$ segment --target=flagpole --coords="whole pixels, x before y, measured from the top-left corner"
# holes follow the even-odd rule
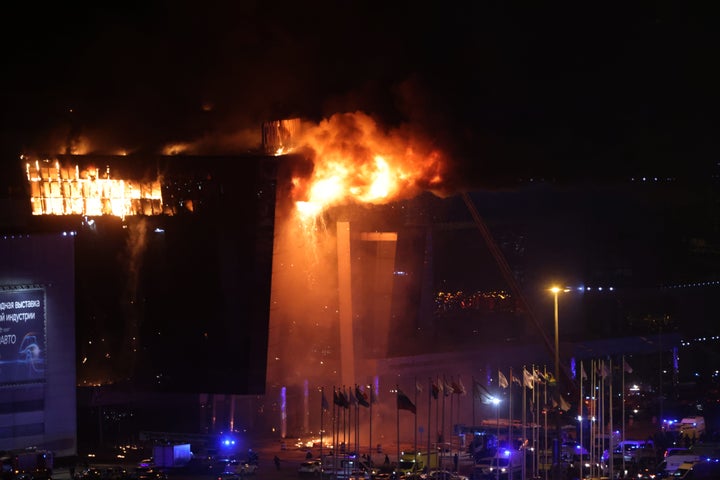
[[[347,412],[346,401],[347,397],[345,395],[345,387],[344,384],[341,390],[340,394],[343,400],[342,415],[342,442],[341,444],[343,452],[341,453],[347,453]]]
[[[625,356],[623,353],[622,358],[622,400],[623,398],[622,405],[622,441],[624,442],[626,438],[625,433],[626,428],[625,405],[625,377],[626,365]]]
[[[508,398],[508,446],[511,447],[513,446],[512,438],[512,386],[514,382],[513,379],[512,367],[510,367],[509,370]]]
[[[351,405],[351,401],[345,386],[343,386],[343,392],[345,399],[345,407],[344,411],[345,415],[345,452],[346,454],[352,451],[352,438],[353,440],[352,431],[353,421]]]
[[[346,407],[345,407],[347,419],[346,424],[346,431],[347,433],[346,438],[345,453],[349,453],[353,451],[353,440],[354,436],[353,427],[353,418],[351,406],[350,392],[349,387],[345,395],[346,403]]]
[[[543,410],[544,412],[544,448],[545,454],[544,458],[546,467],[545,470],[545,480],[548,480],[549,473],[549,469],[547,468],[548,448],[548,425],[547,418],[548,414],[547,395],[547,368],[545,364],[544,369],[544,375],[545,379],[544,386],[544,400],[543,398],[544,406]]]
[[[531,396],[533,400],[533,408],[531,412],[533,417],[533,445],[535,448],[535,455],[533,455],[533,475],[538,476],[538,457],[540,448],[540,413],[538,407],[540,404],[540,388],[533,388],[533,392]],[[532,367],[533,371],[533,383],[537,383],[535,379],[539,378],[535,369],[535,363]]]
[[[320,430],[320,452],[321,466],[322,468],[323,448],[323,443],[324,421],[325,402],[324,389],[324,385],[321,389],[321,407]]]
[[[523,365],[522,370],[522,374],[523,378],[522,383],[522,411],[521,415],[522,427],[523,454],[522,475],[523,480],[525,480],[527,475],[526,471],[527,461],[527,455],[526,457],[527,450],[526,448],[529,444],[526,437],[527,433],[527,413],[526,409],[527,399],[526,372],[526,365]]]
[[[445,455],[445,397],[447,394],[447,382],[445,378],[445,374],[443,374],[442,387],[442,395],[443,403],[440,408],[440,412],[442,416],[440,420],[440,452],[438,455],[438,468],[442,468],[443,458],[444,453]]]
[[[371,381],[369,391],[370,389],[369,402],[369,413],[370,417],[369,426],[369,457],[371,460],[372,450],[372,424],[373,416],[372,412],[373,398],[373,386]]]
[[[497,439],[497,443],[494,463],[496,464],[496,480],[499,480],[499,476],[500,470],[499,466],[500,448],[500,435],[499,412],[499,404],[500,400],[497,398],[496,409],[496,419]]]
[[[414,452],[416,459],[417,457],[417,415],[415,415],[414,422]],[[417,407],[418,403],[418,388],[417,377],[415,377],[415,404]],[[399,459],[398,457],[398,461],[399,463]]]
[[[354,403],[355,407],[355,437],[354,439],[355,453],[359,455],[360,453],[360,408],[359,400],[357,397],[358,386],[359,385],[355,384],[355,391],[354,395],[355,399]]]
[[[337,387],[333,386],[333,411],[332,422],[333,428],[332,427],[333,448],[333,472],[335,472],[337,468],[337,460],[339,434],[337,426],[338,422],[338,409],[339,407],[337,403],[338,398],[336,388]]]
[[[610,377],[609,388],[609,432],[612,437],[613,425],[613,385],[614,377],[612,368],[613,362],[612,363],[612,357],[608,359],[609,365],[609,375]],[[623,475],[625,475],[625,457],[623,454],[623,463],[622,461],[623,469]]]
[[[343,454],[348,452],[350,438],[349,435],[349,427],[350,423],[348,398],[346,394],[345,386],[343,385],[342,391],[343,401],[343,443],[342,441],[343,449]]]
[[[475,375],[471,376],[472,392],[472,426],[474,427],[476,426],[475,405],[475,381],[474,376]]]
[[[593,394],[593,418],[594,416],[593,428],[594,440],[596,444],[599,443],[596,449],[596,463],[600,464],[602,458],[602,454],[605,447],[605,441],[599,430],[600,406],[598,396],[600,389],[599,377],[598,373],[599,361],[595,359],[593,360],[592,375],[592,383],[591,387]],[[598,467],[598,474],[600,473],[600,469]]]
[[[455,395],[455,387],[453,384],[454,381],[452,377],[450,377],[450,413],[450,453],[452,453],[453,449],[453,438],[452,433],[453,429],[452,416],[453,408],[452,403],[453,397],[451,397]]]
[[[435,434],[436,438],[436,450],[438,450],[438,468],[442,467],[441,466],[441,458],[440,451],[438,447],[440,447],[439,442],[441,434],[439,429],[440,427],[439,421],[440,417],[439,410],[440,401],[439,397],[434,400],[436,400],[436,430]],[[437,379],[438,387],[438,395],[442,395],[442,384],[441,384],[438,375]]]
[[[582,476],[582,471],[584,464],[585,460],[583,457],[583,429],[584,425],[583,418],[583,381],[584,371],[583,362],[581,359],[580,364],[579,399],[578,405],[579,411],[579,420],[580,426],[579,437],[581,461],[580,471]]]
[[[396,384],[396,415],[397,423],[396,427],[397,441],[396,450],[397,448],[397,460],[399,463],[400,455],[400,436],[399,429],[400,431],[399,412],[400,410],[399,405],[397,399],[399,395],[399,385]]]
[[[360,455],[361,449],[361,435],[360,406],[361,406],[358,398],[357,397],[359,390],[358,383],[355,386],[355,391],[354,395],[355,399],[356,421],[355,451],[357,455]]]
[[[428,415],[427,426],[428,424],[427,433],[427,459],[425,462],[429,472],[429,466],[431,447],[431,434],[430,436],[431,428],[430,429],[431,421],[431,409],[432,387],[432,381],[430,377],[428,377]]]
[[[445,398],[447,395],[447,382],[443,373],[443,395],[442,414],[442,418],[440,421],[440,437],[442,440],[440,447],[440,454],[439,463],[443,464],[442,463],[442,456],[445,452]]]

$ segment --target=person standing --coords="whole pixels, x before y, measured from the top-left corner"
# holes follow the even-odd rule
[[[280,460],[278,456],[276,455],[273,460],[277,470],[280,470]]]

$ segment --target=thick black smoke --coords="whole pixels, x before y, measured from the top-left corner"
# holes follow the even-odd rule
[[[6,13],[1,35],[5,71],[0,86],[3,107],[2,150],[3,179],[13,181],[19,153],[62,153],[71,145],[83,145],[87,153],[116,153],[120,151],[160,151],[169,144],[200,145],[205,153],[231,154],[259,147],[261,122],[282,118],[322,119],[339,112],[364,111],[391,126],[410,122],[432,132],[456,162],[456,176],[466,182],[493,185],[486,179],[514,180],[520,177],[567,178],[653,174],[708,158],[707,153],[717,146],[710,129],[716,103],[717,72],[711,69],[711,15],[699,10],[673,11],[635,6],[620,9],[477,4],[453,8],[393,2],[318,2],[308,5],[301,2],[259,2],[209,3],[161,2],[117,5],[18,7]]]

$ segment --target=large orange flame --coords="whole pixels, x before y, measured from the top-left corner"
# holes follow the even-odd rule
[[[96,166],[81,170],[78,165],[72,166],[62,166],[58,161],[50,162],[49,160],[37,161],[26,163],[26,175],[30,185],[32,215],[77,215],[94,216],[111,215],[123,218],[129,215],[154,215],[162,213],[162,204],[161,181],[157,180],[145,183],[129,180],[111,178],[109,167],[102,173]]]
[[[356,112],[335,115],[314,126],[305,125],[296,144],[310,152],[314,165],[312,173],[308,178],[293,178],[294,198],[299,213],[304,217],[315,216],[332,206],[351,203],[382,204],[414,196],[423,191],[433,191],[439,187],[443,179],[445,163],[441,152],[407,128],[401,128],[391,131],[382,131],[371,117],[363,113]]]

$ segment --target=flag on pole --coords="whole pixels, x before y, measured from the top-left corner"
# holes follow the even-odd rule
[[[325,412],[329,410],[329,406],[326,396],[325,398],[324,390],[322,393],[321,406],[323,411]]]
[[[623,358],[623,368],[624,372],[628,373],[632,373],[633,372],[633,368],[628,364],[624,357]]]
[[[414,414],[416,414],[416,407],[412,401],[402,391],[398,389],[397,392],[397,410],[406,410],[410,411]]]
[[[583,380],[587,380],[587,375],[581,361],[581,379]]]
[[[465,392],[464,387],[461,386],[461,381],[460,383],[458,378],[458,382],[451,378],[451,385],[450,383],[451,389],[451,393],[454,394],[465,394]]]
[[[347,397],[345,395],[341,390],[335,390],[333,396],[334,394],[334,404],[339,406],[343,408],[349,408],[350,404]]]
[[[533,390],[534,387],[534,379],[533,375],[524,368],[523,369],[523,386]]]
[[[421,392],[423,391],[423,387],[419,380],[416,379],[416,388],[417,392]]]
[[[359,402],[358,401],[353,392],[351,388],[348,388],[346,398],[348,398],[348,402],[350,406],[351,405],[357,406]]]
[[[571,407],[569,403],[564,399],[562,395],[558,395],[559,399],[559,406],[557,403],[553,398],[553,405],[554,407],[558,407],[565,412],[567,412]]]
[[[359,386],[356,386],[355,393],[356,399],[357,397],[358,404],[365,407],[369,407],[370,405],[368,398],[368,396],[365,392],[361,390]]]
[[[447,380],[444,376],[443,381],[444,385],[443,386],[444,396],[450,396],[453,392],[454,394],[454,390],[450,382],[449,384]]]
[[[461,395],[466,395],[466,389],[462,381],[460,376],[458,376],[458,380],[457,384],[456,393],[460,394]]]
[[[431,389],[432,397],[436,400],[438,399],[439,395],[442,390],[442,387],[435,381],[433,381],[432,384]]]
[[[503,388],[507,388],[509,385],[508,381],[504,374],[499,370],[498,371],[498,378],[499,386]]]
[[[522,386],[522,382],[521,382],[520,378],[512,374],[512,370],[510,374],[511,378],[511,382],[513,383],[516,383],[518,386]]]
[[[480,399],[481,403],[486,404],[492,403],[493,395],[488,391],[486,387],[476,380],[473,380],[473,391],[474,397]]]

